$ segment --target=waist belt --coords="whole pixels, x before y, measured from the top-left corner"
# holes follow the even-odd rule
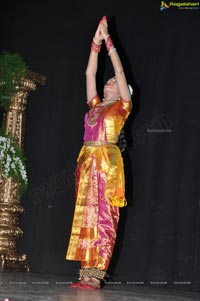
[[[86,146],[102,146],[115,145],[115,144],[114,142],[102,141],[85,141],[83,145]]]

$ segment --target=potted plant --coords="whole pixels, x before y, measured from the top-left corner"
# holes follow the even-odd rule
[[[26,190],[28,182],[25,165],[26,160],[22,150],[17,142],[16,137],[6,132],[5,128],[0,128],[0,176],[3,181],[11,177],[19,186],[19,190],[18,192],[20,197]],[[23,85],[23,79],[27,77],[28,73],[28,67],[22,57],[17,53],[12,53],[4,51],[0,54],[0,106],[7,112],[10,106],[12,98],[16,93]]]
[[[4,108],[7,111],[10,105],[12,97],[23,84],[23,83],[22,79],[26,77],[28,74],[28,67],[27,65],[21,56],[17,53],[10,53],[5,51],[1,53],[0,58],[0,106]]]

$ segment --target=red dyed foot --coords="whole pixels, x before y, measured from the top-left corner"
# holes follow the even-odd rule
[[[80,288],[81,286],[81,282],[74,282],[70,284],[70,287],[73,288]]]
[[[89,289],[90,290],[99,289],[101,288],[97,286],[84,283],[81,283],[81,288]]]
[[[80,282],[75,282],[71,284],[70,287],[71,288],[79,288],[92,290],[96,289],[100,289],[100,287],[93,285],[88,284]]]

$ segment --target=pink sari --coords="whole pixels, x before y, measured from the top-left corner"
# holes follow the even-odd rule
[[[116,239],[116,234],[119,217],[119,207],[126,206],[123,162],[119,148],[115,144],[122,128],[131,110],[131,102],[120,99],[105,106],[101,102],[97,95],[89,104],[90,110],[85,116],[85,129],[84,140],[85,145],[82,147],[77,160],[76,177],[76,201],[73,222],[69,244],[66,256],[67,260],[80,260],[82,268],[90,268],[94,267],[105,272],[109,265]]]

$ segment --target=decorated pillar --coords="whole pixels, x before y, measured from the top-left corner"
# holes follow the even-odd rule
[[[20,271],[29,271],[27,260],[25,254],[19,254],[16,246],[18,239],[22,237],[23,233],[19,226],[19,218],[24,210],[21,204],[19,194],[19,184],[14,181],[12,177],[6,179],[0,174],[0,270],[3,271],[7,270]],[[27,98],[30,92],[36,90],[36,83],[43,85],[45,84],[46,77],[30,70],[28,77],[22,80],[22,84],[15,94],[12,98],[8,111],[4,115],[3,125],[6,129],[6,133],[12,134],[16,139],[21,149],[24,145],[25,117],[27,102]]]

